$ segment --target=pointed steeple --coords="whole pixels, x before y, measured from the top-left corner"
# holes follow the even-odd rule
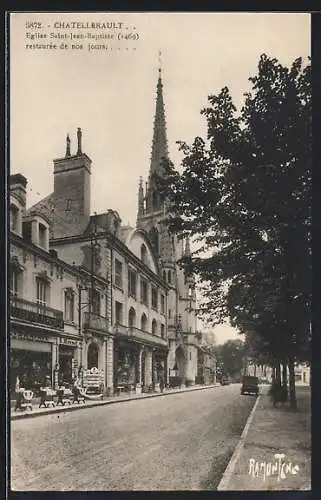
[[[168,149],[165,112],[163,94],[163,89],[161,63],[159,58],[158,79],[156,97],[156,107],[154,119],[152,149],[150,166],[148,186],[146,194],[146,213],[161,211],[163,207],[162,202],[162,198],[159,194],[155,180],[154,173],[161,177],[162,173],[162,163],[163,159],[168,159]]]
[[[163,158],[168,158],[168,149],[166,127],[166,121],[163,94],[162,71],[160,66],[157,73],[159,73],[158,78],[156,100],[156,108],[154,120],[153,138],[152,147],[151,161],[150,168],[150,174],[157,172],[159,173],[161,162]]]

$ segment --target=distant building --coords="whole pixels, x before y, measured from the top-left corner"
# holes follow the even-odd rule
[[[197,372],[196,383],[208,385],[216,383],[216,359],[211,350],[209,346],[200,345],[198,347],[197,368]]]

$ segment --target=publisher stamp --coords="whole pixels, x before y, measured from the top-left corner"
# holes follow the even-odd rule
[[[253,458],[249,458],[249,464],[248,473],[251,477],[256,478],[263,478],[263,481],[270,477],[275,477],[277,480],[277,482],[284,480],[289,476],[293,475],[297,475],[300,471],[299,465],[295,464],[291,461],[287,460],[286,455],[282,453],[278,453],[273,456],[274,460],[269,462],[265,461],[260,461]]]

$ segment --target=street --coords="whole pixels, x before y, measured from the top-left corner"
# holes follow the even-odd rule
[[[13,421],[11,425],[11,489],[21,491],[36,490],[108,490],[212,490],[216,488],[237,443],[256,398],[240,396],[240,386],[236,384],[161,397],[85,409],[68,413],[63,413]]]

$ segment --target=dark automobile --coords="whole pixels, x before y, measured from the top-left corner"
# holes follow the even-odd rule
[[[258,378],[253,376],[244,376],[242,380],[241,393],[241,395],[248,394],[254,394],[258,397],[259,391],[258,382]]]
[[[230,380],[228,376],[224,375],[223,375],[220,382],[222,386],[223,385],[228,385],[230,384]]]

